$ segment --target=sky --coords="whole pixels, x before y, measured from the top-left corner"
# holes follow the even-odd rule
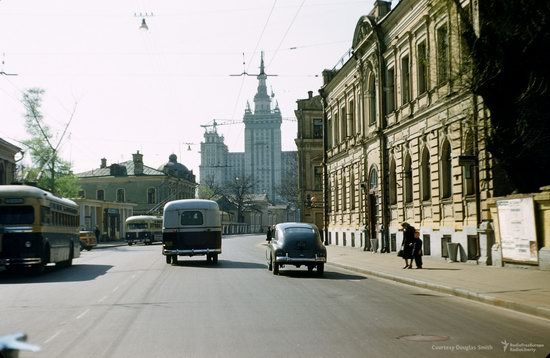
[[[231,152],[244,151],[244,126],[241,122],[248,101],[252,106],[258,83],[256,76],[230,76],[244,73],[257,74],[262,50],[266,68],[268,86],[282,113],[282,150],[295,150],[296,125],[294,112],[297,100],[307,98],[309,90],[316,94],[322,85],[322,71],[334,67],[351,46],[354,31],[359,18],[371,10],[373,1],[333,0],[116,0],[75,1],[71,0],[0,0],[0,71],[18,76],[0,75],[0,137],[24,149],[20,142],[29,137],[25,129],[24,110],[21,100],[23,92],[31,87],[45,89],[42,107],[43,118],[55,135],[53,142],[60,145],[62,158],[71,162],[75,174],[99,167],[102,158],[107,158],[107,165],[132,159],[132,153],[142,152],[145,165],[156,168],[167,162],[170,154],[175,153],[180,161],[199,176],[200,148],[206,125],[212,125],[214,118],[219,122],[237,122],[216,127]],[[144,17],[149,31],[138,29]],[[29,161],[26,153],[22,162]]]

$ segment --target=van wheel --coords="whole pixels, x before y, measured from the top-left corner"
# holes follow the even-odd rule
[[[170,255],[166,255],[166,262],[167,264],[171,264],[172,258]]]

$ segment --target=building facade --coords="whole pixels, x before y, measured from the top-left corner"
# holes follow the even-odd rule
[[[244,141],[245,153],[233,153],[229,152],[224,142],[224,138],[217,133],[216,124],[210,129],[206,129],[201,147],[201,154],[200,177],[201,185],[213,185],[222,186],[227,182],[231,182],[238,178],[246,177],[254,183],[254,194],[266,194],[271,202],[283,202],[278,190],[282,184],[283,173],[296,173],[296,151],[283,152],[281,144],[281,127],[282,119],[281,112],[277,104],[272,103],[273,94],[268,94],[266,81],[268,76],[265,72],[264,62],[262,53],[260,72],[257,76],[258,82],[258,88],[254,98],[254,110],[247,104],[243,118],[245,126]]]
[[[453,2],[422,0],[402,0],[391,9],[391,2],[375,1],[373,12],[360,18],[353,35],[352,48],[335,69],[323,71],[324,85],[320,91],[323,98],[326,133],[324,146],[327,154],[325,192],[327,233],[332,243],[385,252],[397,251],[402,241],[401,222],[407,222],[419,229],[424,243],[424,254],[439,257],[448,257],[447,243],[459,243],[470,260],[487,260],[493,243],[479,240],[478,231],[481,223],[489,217],[487,201],[497,190],[493,176],[493,163],[486,150],[484,136],[489,124],[482,102],[467,90],[467,61],[460,36],[461,21]],[[477,15],[473,2],[463,0],[462,5],[474,19]]]
[[[15,155],[22,150],[18,147],[0,138],[0,185],[11,184],[15,182],[16,178],[16,168]]]
[[[81,188],[80,197],[84,198],[110,202],[131,203],[136,204],[133,210],[134,215],[157,213],[161,213],[164,206],[167,202],[173,200],[195,198],[196,183],[194,173],[177,161],[177,156],[173,154],[169,156],[168,162],[156,170],[143,164],[143,155],[138,152],[134,154],[132,160],[121,163],[114,163],[107,167],[107,160],[102,158],[100,167],[89,171],[77,174]]]
[[[323,181],[323,107],[320,95],[313,96],[313,91],[308,91],[308,98],[297,100],[297,108],[295,112],[298,124],[297,138],[295,140],[298,150],[297,154],[298,166],[298,186],[300,189],[300,194],[299,207],[301,215],[300,220],[304,222],[316,224],[321,231],[324,232]]]

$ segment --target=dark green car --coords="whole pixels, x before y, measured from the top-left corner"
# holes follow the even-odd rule
[[[266,258],[268,262],[268,269],[278,276],[280,268],[290,265],[300,268],[302,265],[307,267],[310,272],[316,267],[318,276],[324,275],[324,265],[327,260],[326,248],[323,244],[317,227],[314,224],[289,222],[290,223],[281,223],[276,225],[271,240],[268,239]]]

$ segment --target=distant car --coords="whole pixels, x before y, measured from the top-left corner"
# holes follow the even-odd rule
[[[268,242],[266,253],[266,257],[268,264],[268,269],[278,276],[280,268],[286,265],[292,265],[298,268],[303,265],[307,267],[310,272],[315,268],[317,269],[317,275],[322,276],[324,272],[324,265],[327,261],[327,255],[326,248],[322,243],[318,228],[314,224],[289,222],[291,223],[281,223],[276,225],[272,237]]]
[[[90,231],[80,231],[80,239],[81,249],[85,249],[89,251],[94,247],[97,246],[97,240],[94,232]]]

